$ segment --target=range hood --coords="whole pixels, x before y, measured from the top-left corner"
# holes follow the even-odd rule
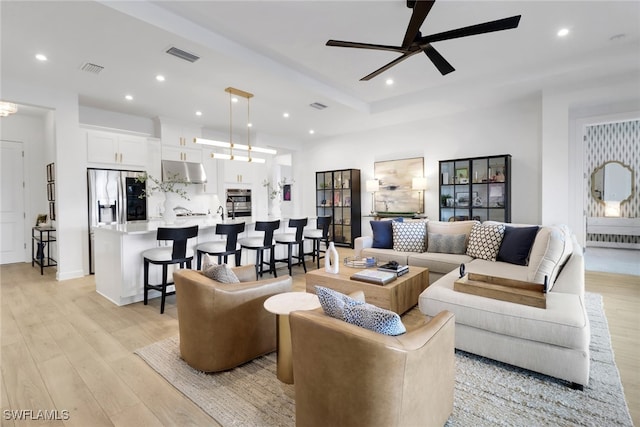
[[[203,166],[201,163],[197,163],[177,161],[163,160],[162,163],[162,181],[168,181],[170,177],[181,179],[188,183],[198,184],[207,182],[205,171]]]

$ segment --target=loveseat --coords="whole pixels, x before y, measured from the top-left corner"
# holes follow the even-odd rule
[[[455,313],[456,322],[456,348],[465,351],[565,380],[578,390],[588,384],[590,360],[589,348],[590,330],[584,299],[584,263],[582,249],[566,226],[540,226],[470,221],[451,222],[421,221],[424,228],[423,246],[406,245],[407,233],[398,235],[397,230],[411,228],[409,235],[414,241],[419,239],[420,225],[391,225],[393,238],[392,247],[373,247],[375,239],[379,244],[381,239],[374,236],[357,237],[355,244],[355,256],[376,257],[379,262],[397,261],[398,263],[429,268],[430,286],[419,296],[419,310],[429,317],[445,310]],[[455,291],[454,282],[459,278],[459,264],[465,264],[466,271],[542,284],[547,279],[546,309],[538,308]],[[371,228],[388,229],[388,225],[376,223]]]

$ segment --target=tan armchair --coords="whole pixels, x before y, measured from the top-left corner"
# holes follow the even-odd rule
[[[292,336],[297,426],[368,426],[443,426],[453,410],[455,364],[454,359],[454,314],[444,311],[429,321],[425,317],[415,321],[413,325],[405,323],[408,332],[399,336],[386,336],[325,315],[321,310],[295,311],[289,315]]]
[[[224,284],[211,280],[198,271],[185,269],[174,272],[174,277],[179,326],[181,357],[194,369],[206,372],[221,371],[230,369],[276,349],[276,328],[275,315],[266,311],[262,305],[269,296],[292,290],[292,279],[288,276],[256,281],[255,266],[247,266],[232,268],[242,283]]]

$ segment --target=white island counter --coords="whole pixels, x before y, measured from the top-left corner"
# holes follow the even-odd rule
[[[172,225],[167,225],[161,220],[142,221],[123,224],[94,227],[95,257],[95,273],[96,291],[103,296],[119,306],[138,302],[143,300],[143,261],[142,252],[160,244],[155,237],[158,227],[173,227],[180,228],[198,225],[199,230],[198,236],[192,240],[189,246],[193,249],[199,243],[221,239],[222,237],[215,234],[215,228],[218,223],[231,223],[246,222],[245,232],[239,237],[252,236],[255,232],[255,221],[264,219],[250,217],[227,219],[223,221],[202,217],[189,217],[185,219],[179,218]],[[161,282],[161,268],[152,265],[149,272],[149,280],[153,285]],[[247,259],[247,255],[243,250],[243,264],[249,264],[254,262],[252,252]],[[281,219],[281,230],[285,229],[289,219]],[[149,298],[160,296],[158,292],[150,291]],[[191,267],[196,268],[196,256]],[[310,220],[310,226],[316,223]],[[172,265],[168,270],[172,272]]]

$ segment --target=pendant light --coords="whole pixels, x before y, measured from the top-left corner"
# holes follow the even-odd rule
[[[208,145],[225,148],[229,148],[229,154],[217,153],[212,153],[211,157],[217,159],[244,161],[256,163],[265,163],[265,159],[253,157],[252,152],[258,152],[272,154],[276,154],[277,150],[257,147],[252,147],[251,141],[250,100],[254,95],[245,91],[231,87],[226,87],[225,92],[229,93],[229,142],[216,141],[203,138],[194,138],[194,142],[198,144]],[[247,99],[247,144],[236,144],[233,140],[233,95]],[[234,150],[240,150],[247,151],[247,156],[239,156],[234,154]]]

